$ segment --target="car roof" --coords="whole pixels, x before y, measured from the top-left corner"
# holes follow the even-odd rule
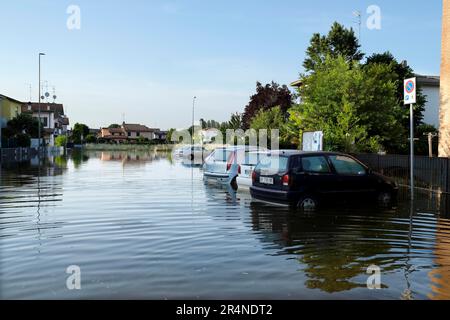
[[[272,150],[274,151],[270,151],[269,155],[290,156],[300,155],[304,156],[325,155],[346,155],[346,154],[338,152],[324,151],[310,151],[290,150]]]

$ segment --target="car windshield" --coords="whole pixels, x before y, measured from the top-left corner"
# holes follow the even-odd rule
[[[261,158],[259,163],[256,168],[256,170],[258,170],[263,174],[275,174],[281,172],[286,172],[288,168],[288,158],[283,156],[272,156],[268,155]]]

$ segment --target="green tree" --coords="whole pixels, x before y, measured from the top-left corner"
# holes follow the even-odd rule
[[[268,138],[272,137],[271,136],[271,130],[279,130],[279,143],[282,148],[287,147],[292,147],[293,145],[291,132],[287,126],[285,117],[279,106],[266,110],[260,110],[253,119],[251,123],[250,128],[258,131],[263,129],[267,130]]]
[[[302,103],[290,109],[290,119],[298,129],[300,138],[305,131],[324,130],[325,149],[341,151],[377,151],[381,146],[390,151],[403,142],[405,133],[398,119],[401,112],[398,107],[396,96],[396,83],[390,66],[376,64],[364,69],[358,62],[349,62],[347,58],[343,56],[334,57],[328,56],[322,64],[318,65],[316,71],[304,78],[304,85],[299,89],[299,93],[302,98]]]
[[[115,128],[120,128],[122,127],[118,124],[111,124],[108,128],[112,129]]]
[[[59,147],[63,147],[66,146],[67,142],[67,137],[64,135],[59,135],[59,136],[55,138],[55,145]]]
[[[335,58],[341,55],[348,62],[357,61],[361,61],[364,55],[359,49],[360,45],[352,28],[348,29],[336,22],[332,25],[331,29],[327,35],[322,35],[318,33],[313,34],[306,52],[306,57],[303,63],[303,66],[307,72],[314,71],[322,64],[323,64],[328,56]]]
[[[242,120],[242,116],[241,114],[236,112],[232,114],[229,122],[228,123],[228,127],[231,129],[237,130],[238,129],[242,129],[243,125]]]
[[[92,134],[88,134],[85,139],[85,142],[88,143],[92,144],[97,142],[97,140],[96,136]]]
[[[76,123],[74,126],[72,133],[72,139],[73,143],[77,144],[81,144],[86,138],[89,134],[89,128],[88,126],[84,124]]]
[[[38,138],[39,124],[38,120],[32,117],[31,114],[25,113],[21,113],[7,123],[7,129],[6,131],[10,138],[20,134],[24,133],[28,135],[32,138]]]
[[[376,64],[381,64],[388,65],[392,70],[394,77],[397,82],[396,88],[397,102],[398,105],[402,111],[401,117],[401,121],[405,130],[409,131],[410,122],[409,115],[410,109],[408,105],[404,106],[404,80],[415,76],[412,68],[406,64],[406,62],[399,63],[389,51],[381,54],[374,54],[367,58],[365,65],[370,66]],[[425,110],[426,98],[419,85],[417,92],[417,102],[414,106],[414,125],[416,129],[416,133],[423,120],[423,114]]]

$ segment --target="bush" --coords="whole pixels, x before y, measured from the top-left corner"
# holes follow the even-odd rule
[[[65,135],[61,135],[55,138],[55,145],[58,147],[62,147],[66,146],[67,141],[67,137]]]
[[[93,134],[88,134],[86,137],[85,141],[87,142],[85,143],[96,143],[97,141],[96,135],[95,137]]]

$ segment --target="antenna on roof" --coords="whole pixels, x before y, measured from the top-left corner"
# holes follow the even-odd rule
[[[361,46],[361,30],[362,20],[361,11],[357,10],[356,10],[354,11],[353,12],[353,16],[355,16],[357,20],[355,21],[353,22],[357,24],[358,24],[358,41]]]
[[[53,87],[53,102],[54,104],[57,97],[56,94],[56,90],[54,85]]]

